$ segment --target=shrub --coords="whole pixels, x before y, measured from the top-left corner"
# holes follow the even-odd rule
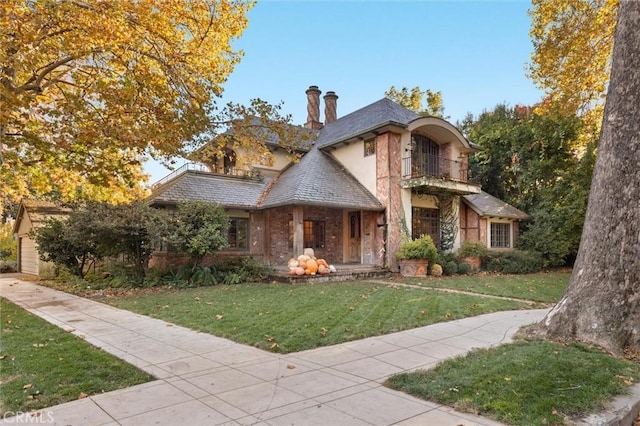
[[[231,285],[251,282],[264,281],[272,272],[271,268],[267,265],[257,261],[251,257],[245,258],[232,257],[224,259],[211,266],[199,266],[185,265],[164,269],[153,269],[145,283],[146,286],[151,286],[170,285],[174,287],[193,287],[219,285]]]
[[[17,262],[15,261],[10,261],[0,260],[0,273],[10,273],[17,272]]]
[[[521,274],[538,272],[543,269],[543,258],[538,252],[528,251],[514,250],[516,251],[494,252],[489,252],[485,259],[485,270],[493,272],[498,272],[510,274]]]
[[[459,268],[458,264],[454,261],[449,261],[447,262],[442,264],[443,269],[443,273],[446,275],[454,275],[458,273],[459,272]]]
[[[458,273],[463,275],[468,274],[471,270],[471,266],[465,263],[459,263],[461,264],[457,264],[457,271]]]
[[[487,247],[483,244],[477,241],[466,240],[468,241],[463,242],[460,248],[456,254],[460,257],[478,257],[483,258],[487,255],[488,251]]]
[[[396,255],[397,259],[428,259],[430,263],[435,263],[437,255],[437,249],[430,236],[424,235],[419,238],[412,240],[405,240],[401,245],[400,249]]]
[[[437,277],[439,277],[443,275],[443,270],[442,266],[436,263],[431,267],[431,275]]]

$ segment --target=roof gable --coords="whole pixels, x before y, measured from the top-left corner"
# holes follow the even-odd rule
[[[317,149],[313,149],[297,163],[283,171],[267,194],[261,207],[268,208],[286,205],[318,205],[339,208],[348,208],[370,210],[383,210],[383,206],[372,194],[334,159],[328,154]]]
[[[52,218],[60,219],[66,217],[72,210],[71,208],[65,207],[50,201],[45,201],[25,199],[21,202],[16,220],[14,224],[13,231],[14,233],[18,233],[27,228],[21,224],[28,225],[31,229],[40,227],[44,224],[45,220]]]

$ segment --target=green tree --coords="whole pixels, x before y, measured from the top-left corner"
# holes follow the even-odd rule
[[[88,232],[87,225],[93,222],[91,214],[85,210],[73,211],[66,219],[48,219],[43,226],[37,229],[34,233],[35,240],[39,248],[39,255],[42,260],[54,263],[58,268],[63,267],[82,279],[91,265],[102,257],[94,237]]]
[[[444,115],[444,107],[442,95],[440,91],[435,92],[429,89],[423,91],[417,86],[411,89],[403,87],[398,91],[393,85],[389,90],[385,92],[385,97],[390,99],[406,108],[411,110],[424,116],[433,116],[442,118],[446,118]]]
[[[149,207],[145,202],[136,202],[129,204],[112,205],[107,203],[93,203],[86,206],[83,210],[91,215],[93,220],[88,223],[85,232],[94,234],[97,241],[100,253],[105,257],[112,257],[125,256],[125,265],[130,267],[134,278],[139,285],[144,281],[150,258],[156,245],[167,231],[169,218],[165,212]]]
[[[194,270],[201,264],[205,256],[214,254],[228,245],[227,237],[228,219],[224,209],[218,204],[201,201],[194,201],[179,204],[177,213],[174,217],[175,229],[170,238],[171,243],[180,251],[190,256]]]
[[[555,109],[541,114],[531,108],[518,106],[513,108],[498,104],[492,111],[484,112],[470,127],[469,138],[483,148],[470,159],[471,174],[482,186],[485,191],[529,213],[533,221],[524,225],[520,241],[522,248],[538,251],[543,255],[545,266],[555,266],[570,262],[577,252],[590,184],[594,158],[594,143],[590,144],[582,155],[578,156],[573,148],[583,122],[576,116],[565,116]]]

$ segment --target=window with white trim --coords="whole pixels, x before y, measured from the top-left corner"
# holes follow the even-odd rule
[[[490,248],[511,248],[511,223],[497,222],[490,222]]]

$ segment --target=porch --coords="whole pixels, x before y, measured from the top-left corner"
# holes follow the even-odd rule
[[[273,274],[268,279],[272,281],[296,284],[297,283],[319,283],[343,281],[349,281],[384,278],[388,278],[391,274],[389,269],[375,265],[349,263],[345,264],[333,264],[337,272],[324,275],[317,274],[313,276],[309,275],[298,276],[289,274],[289,268],[285,265],[274,266]]]

